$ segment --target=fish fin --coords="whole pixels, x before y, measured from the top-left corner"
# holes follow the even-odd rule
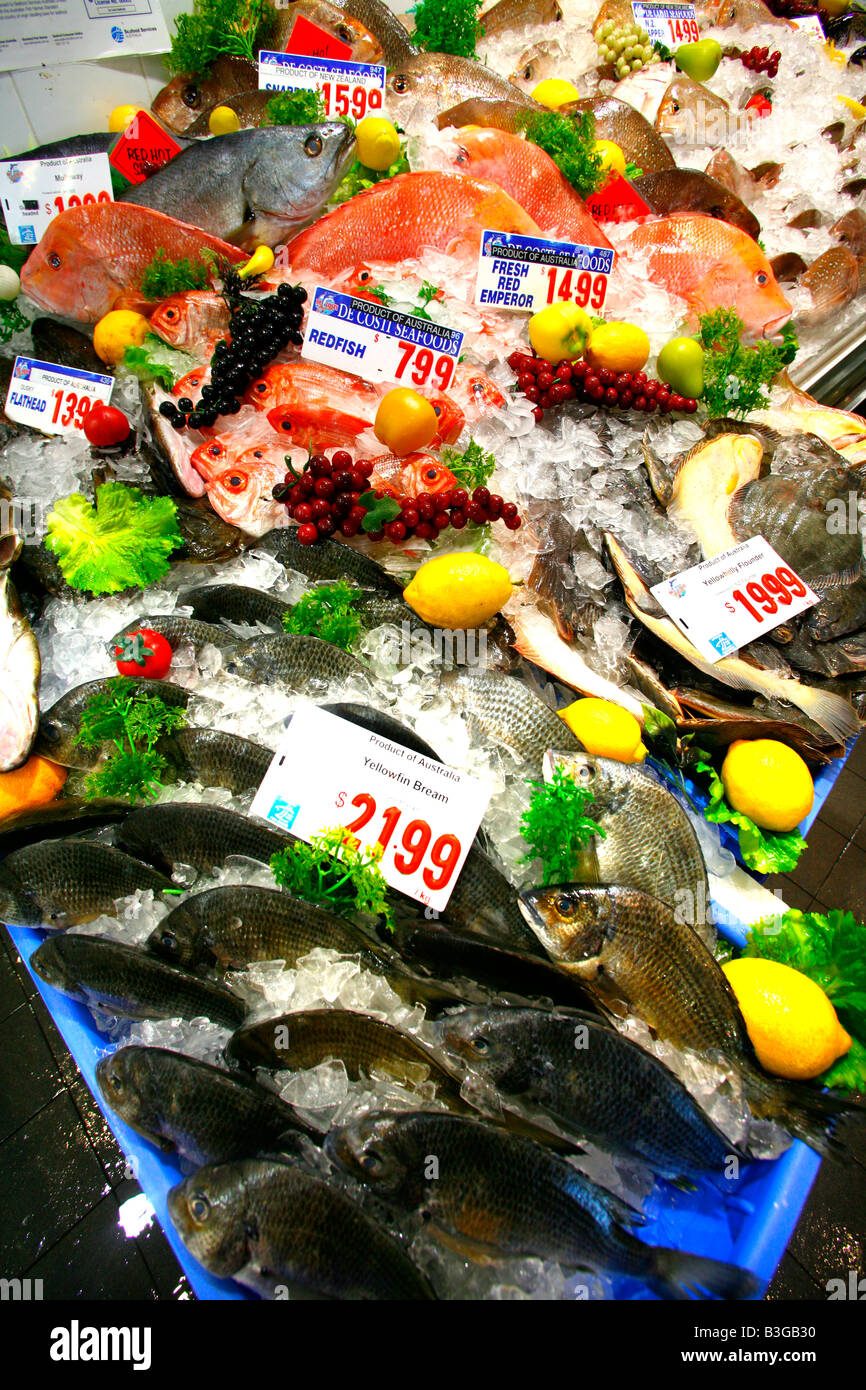
[[[754,1109],[766,1103],[766,1113],[775,1117],[797,1138],[825,1157],[830,1155],[844,1162],[853,1162],[855,1158],[846,1139],[834,1133],[835,1126],[843,1117],[855,1119],[862,1124],[866,1119],[866,1100],[857,1100],[837,1093],[810,1089],[808,1084],[789,1083],[751,1070],[744,1079],[747,1099]]]
[[[721,1261],[658,1246],[652,1251],[647,1280],[662,1297],[677,1300],[711,1297],[727,1300],[740,1300],[754,1298],[760,1290],[760,1280],[751,1272]]]

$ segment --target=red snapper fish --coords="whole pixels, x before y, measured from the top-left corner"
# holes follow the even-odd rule
[[[186,258],[198,263],[204,251],[237,264],[249,258],[246,252],[192,226],[145,207],[127,203],[107,202],[66,209],[51,221],[41,241],[29,257],[21,273],[21,290],[44,311],[82,322],[95,323],[112,309],[126,308],[145,313],[155,305],[142,292],[142,277],[159,249],[171,260]]]
[[[370,487],[394,497],[416,497],[425,492],[433,496],[460,486],[459,482],[455,475],[430,452],[414,452],[404,456],[389,454],[377,457],[372,460],[374,466],[369,481]]]
[[[200,353],[203,359],[209,359],[218,340],[228,337],[231,315],[225,299],[213,290],[178,292],[162,302],[150,317],[150,328],[170,346],[195,354]]]
[[[286,524],[288,515],[285,504],[273,499],[273,486],[283,482],[287,471],[285,461],[257,462],[253,466],[240,460],[216,475],[206,483],[207,496],[215,512],[225,521],[238,527],[251,536],[260,536],[282,524]]]

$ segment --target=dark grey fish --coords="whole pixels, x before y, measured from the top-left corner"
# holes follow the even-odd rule
[[[53,838],[80,837],[88,832],[105,828],[123,819],[130,813],[129,801],[111,798],[82,799],[65,797],[57,801],[35,809],[28,809],[0,820],[0,856],[5,857],[20,848]]]
[[[579,747],[578,741],[563,723],[561,718],[520,680],[508,674],[484,670],[472,671],[468,669],[442,673],[442,683],[465,712],[471,731],[511,750],[522,760],[539,765],[546,750],[551,747]]]
[[[250,538],[238,528],[224,521],[213,512],[208,505],[200,505],[192,499],[175,499],[178,528],[183,539],[183,544],[176,553],[176,558],[199,563],[211,563],[232,558],[241,553],[250,544]]]
[[[192,608],[193,617],[209,624],[215,624],[225,620],[236,623],[260,623],[277,631],[283,631],[283,617],[292,607],[286,602],[270,594],[243,585],[227,584],[213,584],[183,590],[179,597],[181,605]]]
[[[354,144],[352,129],[338,121],[306,126],[278,126],[262,130],[248,129],[194,143],[142,183],[122,194],[120,201],[148,207],[251,250],[260,244],[278,245],[317,216],[344,173]]]
[[[292,690],[312,693],[353,678],[368,678],[367,670],[357,658],[337,646],[313,636],[282,634],[257,637],[237,644],[226,664],[228,673],[259,684],[277,684]]]
[[[292,838],[269,826],[229,810],[204,803],[168,802],[156,805],[139,807],[130,814],[117,831],[117,843],[121,848],[169,874],[179,865],[188,865],[202,872],[223,864],[231,856],[242,856],[268,864],[273,855],[288,845]]]
[[[172,1221],[193,1256],[219,1279],[233,1277],[272,1297],[277,1286],[297,1296],[345,1300],[426,1300],[436,1298],[424,1275],[409,1260],[400,1243],[373,1220],[344,1191],[297,1166],[268,1159],[251,1159],[217,1167],[205,1167],[169,1192],[168,1205]]]
[[[805,613],[803,623],[805,630],[814,641],[823,643],[858,631],[866,625],[866,576],[862,576],[852,584],[823,593],[820,603]]]
[[[866,671],[866,633],[859,632],[852,636],[817,642],[801,630],[793,635],[791,641],[784,646],[786,658],[800,670],[831,677],[850,675]]]
[[[83,934],[59,934],[43,942],[32,955],[30,964],[40,980],[83,1003],[121,1018],[142,1019],[182,1018],[189,1021],[203,1016],[219,1026],[235,1029],[247,1013],[245,1002],[228,989],[166,964],[140,949],[102,937]]]
[[[293,1146],[299,1133],[316,1134],[291,1105],[247,1077],[159,1047],[126,1046],[99,1060],[95,1076],[104,1101],[127,1125],[165,1153],[175,1153],[197,1165],[228,1161]]]
[[[101,131],[71,136],[34,147],[14,157],[19,160],[32,160],[65,158],[91,154],[107,153],[118,138],[117,133]]]
[[[633,186],[658,215],[663,216],[679,211],[690,211],[703,213],[735,225],[755,239],[760,235],[760,222],[737,195],[708,175],[698,170],[682,168],[672,168],[644,174],[633,181]]]
[[[328,1134],[325,1147],[329,1154],[372,1191],[411,1211],[424,1212],[429,1232],[471,1261],[524,1256],[555,1260],[567,1268],[590,1269],[604,1275],[640,1279],[662,1297],[675,1298],[708,1294],[725,1298],[750,1297],[758,1283],[747,1271],[713,1260],[642,1243],[626,1227],[636,1219],[623,1203],[587,1180],[573,1166],[540,1144],[473,1118],[428,1112],[385,1113],[379,1111]],[[436,1155],[435,1170],[425,1159]]]
[[[64,766],[90,771],[113,746],[110,742],[97,749],[85,749],[77,741],[82,714],[92,698],[123,687],[124,677],[103,677],[75,687],[62,696],[40,716],[34,751]],[[191,692],[171,682],[147,679],[135,682],[135,693],[157,696],[170,707],[186,707]]]
[[[93,373],[104,374],[107,368],[94,351],[91,339],[77,329],[48,317],[42,316],[33,320],[30,327],[35,356],[44,361]]]
[[[128,623],[110,638],[106,645],[110,656],[114,659],[118,650],[125,651],[127,647],[126,639],[142,628],[149,629],[164,637],[174,651],[183,646],[191,646],[198,652],[206,645],[213,645],[224,650],[233,650],[236,641],[227,630],[216,625],[178,614],[146,614]],[[130,657],[125,659],[134,659],[134,647],[129,643]]]
[[[92,920],[102,914],[112,912],[116,901],[140,890],[150,889],[157,894],[175,887],[170,880],[147,865],[108,845],[99,842],[69,838],[32,843],[10,853],[0,865],[0,920],[11,925],[42,926],[60,929]]]
[[[354,583],[362,588],[376,589],[399,595],[404,587],[372,559],[344,543],[328,538],[312,546],[304,546],[297,539],[297,529],[292,526],[274,529],[256,541],[255,548],[273,556],[288,569],[298,571],[314,581],[331,580],[343,580]]]
[[[396,719],[372,706],[349,702],[324,703],[321,708],[362,728],[380,737],[390,740],[437,762],[441,762],[439,755],[414,731]]]
[[[206,786],[222,786],[237,794],[257,788],[261,783],[274,755],[271,749],[244,738],[217,729],[186,727],[160,738],[156,750],[166,758],[169,766],[179,779],[199,782]]]
[[[522,920],[517,892],[479,844],[475,843],[470,849],[453,889],[444,913],[444,921],[505,948],[539,954],[537,942]]]

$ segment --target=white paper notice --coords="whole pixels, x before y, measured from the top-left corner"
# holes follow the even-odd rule
[[[166,52],[171,44],[159,0],[0,0],[0,70],[22,69],[84,60]]]

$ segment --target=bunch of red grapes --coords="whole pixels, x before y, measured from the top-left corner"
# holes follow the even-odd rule
[[[781,52],[777,50],[771,53],[768,47],[754,47],[747,52],[740,55],[741,62],[749,70],[758,73],[764,73],[771,78],[776,78],[778,71],[778,65],[782,56]]]
[[[413,498],[396,499],[401,513],[375,531],[364,531],[363,524],[369,509],[360,502],[362,495],[370,491],[368,480],[374,468],[373,460],[354,460],[346,450],[336,450],[329,459],[324,453],[312,455],[303,473],[287,472],[284,482],[273,488],[274,499],[285,502],[293,519],[298,522],[297,540],[304,545],[338,533],[346,538],[352,538],[362,532],[374,541],[386,539],[399,544],[413,537],[433,542],[447,526],[460,530],[470,522],[480,525],[500,519],[508,530],[516,530],[522,525],[516,505],[482,487],[470,491],[461,487],[432,494],[422,493]],[[388,494],[373,491],[377,500]]]
[[[516,374],[518,388],[535,406],[534,413],[536,421],[540,421],[545,410],[573,399],[651,413],[656,410],[663,414],[673,411],[692,413],[697,409],[697,400],[672,392],[666,384],[648,377],[645,373],[615,372],[610,369],[595,369],[582,359],[562,361],[554,365],[544,360],[516,350],[507,360]]]

